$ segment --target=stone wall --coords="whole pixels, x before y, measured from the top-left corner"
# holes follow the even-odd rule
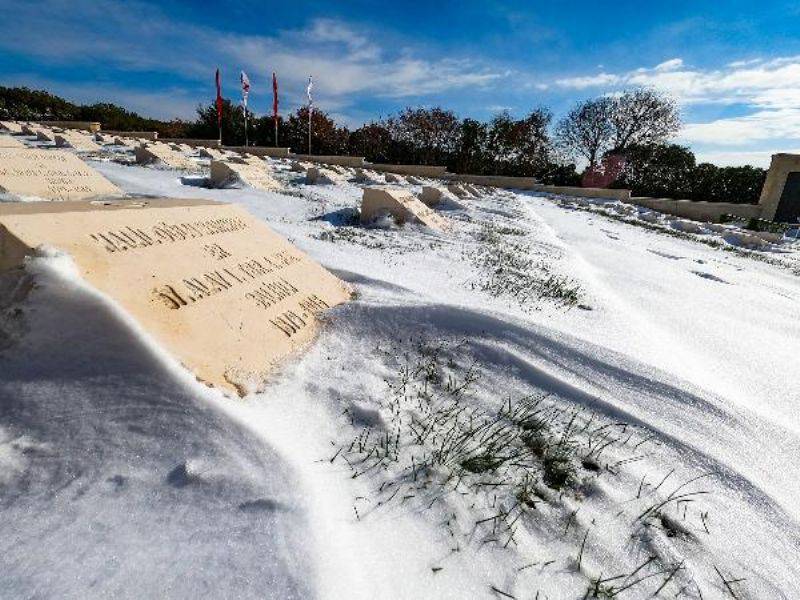
[[[449,174],[445,177],[452,181],[462,182],[476,185],[514,189],[530,190],[543,187],[535,178],[529,177],[517,177],[503,176],[481,175]]]
[[[172,143],[185,144],[192,147],[217,147],[220,145],[219,140],[213,139],[195,139],[173,138],[159,138],[159,141],[166,143]]]
[[[292,154],[288,156],[294,160],[351,167],[356,167],[363,168],[365,165],[365,161],[364,157],[329,155],[310,155]]]
[[[759,218],[762,213],[762,206],[753,204],[740,204],[668,199],[667,198],[633,197],[623,202],[648,208],[679,217],[702,221],[718,222],[723,215],[733,215],[744,218]]]
[[[251,154],[257,156],[266,156],[280,158],[290,157],[290,148],[274,147],[252,146],[222,146],[223,149],[235,152]]]
[[[84,130],[95,133],[101,130],[101,123],[97,122],[79,121],[35,121],[43,126],[70,129],[77,129]]]
[[[632,191],[625,189],[590,188],[563,186],[553,186],[537,184],[532,187],[528,188],[534,191],[578,197],[601,198],[619,200],[624,202],[630,199]]]
[[[114,137],[137,138],[152,140],[158,140],[158,132],[136,131],[127,131],[101,130],[100,133]]]
[[[365,163],[364,167],[377,172],[387,172],[402,175],[411,175],[415,176],[437,178],[444,177],[446,173],[446,166],[420,165],[377,164],[373,163]]]

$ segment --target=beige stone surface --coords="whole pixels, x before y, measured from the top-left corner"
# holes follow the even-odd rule
[[[122,191],[90,167],[74,154],[66,151],[33,149],[0,149],[0,190],[19,196],[33,196],[53,200],[77,200],[105,196],[122,196]]]
[[[326,309],[347,301],[351,293],[347,285],[241,208],[211,201],[130,200],[107,204],[81,203],[0,203],[0,269],[18,265],[23,256],[44,243],[71,254],[83,279],[120,305],[161,345],[205,383],[242,394],[259,386],[280,361],[309,343],[319,328],[319,318]]]
[[[715,222],[720,221],[723,215],[734,215],[745,218],[753,218],[761,216],[762,210],[761,205],[694,201],[685,199],[679,200],[665,198],[633,197],[621,202],[645,207],[668,214],[700,221]]]
[[[135,158],[137,163],[144,164],[160,163],[169,168],[188,170],[198,170],[198,164],[194,161],[182,154],[173,150],[164,144],[149,144],[146,146],[137,146],[135,149]]]
[[[342,184],[346,183],[346,178],[342,175],[326,168],[316,167],[308,167],[306,174],[306,184]]]
[[[213,148],[205,147],[201,147],[199,150],[199,156],[205,158],[209,158],[215,160],[222,160],[225,156],[218,150]]]
[[[405,183],[405,180],[400,176],[386,171],[385,175],[385,179],[386,183],[391,183],[400,184]]]
[[[55,134],[54,138],[57,147],[62,147],[67,146],[79,151],[90,151],[95,152],[101,150],[101,147],[88,135],[74,131],[65,131],[59,134]]]
[[[37,128],[33,131],[37,138],[37,140],[50,142],[54,141],[55,132],[50,130],[42,128]]]
[[[448,191],[457,197],[462,199],[469,197],[469,193],[459,184],[451,183],[447,185]]]
[[[83,130],[91,133],[95,133],[101,129],[101,125],[99,122],[79,121],[39,121],[39,124],[47,128],[71,129],[76,130]]]
[[[432,229],[444,232],[450,228],[448,221],[436,213],[408,191],[400,189],[393,189],[368,187],[363,190],[360,219],[362,223],[368,223],[373,221],[378,217],[387,213],[391,214],[398,223],[413,222],[419,222]]]
[[[261,167],[265,167],[266,163],[263,158],[261,158],[255,155],[241,154],[232,154],[226,158],[227,162],[241,164],[246,164]]]
[[[759,204],[761,207],[761,218],[769,220],[774,220],[788,175],[792,172],[800,172],[800,154],[779,153],[772,156],[770,165],[765,182],[762,188]]]
[[[234,181],[239,181],[256,189],[267,191],[278,191],[283,187],[267,170],[262,160],[260,166],[246,163],[236,163],[212,160],[210,164],[210,179],[216,187],[223,187]]]
[[[456,196],[443,186],[435,185],[426,185],[422,187],[422,191],[419,198],[424,204],[430,207],[436,206],[446,200],[451,204],[457,206],[462,206],[458,202]]]
[[[9,132],[13,134],[21,134],[23,133],[21,124],[14,121],[0,121],[0,128]]]
[[[405,175],[413,175],[423,177],[443,177],[446,173],[446,166],[424,165],[409,165],[387,164],[369,164],[367,167],[381,173],[388,172]]]
[[[6,134],[0,134],[0,148],[26,148],[25,144],[10,135]]]
[[[475,197],[479,197],[483,195],[482,192],[475,187],[470,184],[466,183],[461,185],[463,186],[462,187],[471,195]]]

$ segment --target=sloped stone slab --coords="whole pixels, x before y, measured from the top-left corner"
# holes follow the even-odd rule
[[[26,197],[32,196],[52,200],[78,200],[106,196],[122,196],[122,191],[86,164],[75,154],[58,150],[24,149],[0,149],[0,190],[14,195]]]
[[[210,201],[165,199],[120,201],[113,203],[0,203],[0,269],[17,267],[27,255],[43,244],[69,253],[83,278],[133,317],[156,341],[208,385],[243,394],[258,388],[279,362],[309,343],[317,331],[322,312],[349,299],[351,291],[343,282],[240,207]]]
[[[360,219],[362,223],[371,223],[377,218],[387,213],[391,214],[397,223],[418,222],[434,230],[445,231],[450,228],[448,221],[436,213],[408,191],[400,189],[393,189],[368,187],[363,190]]]

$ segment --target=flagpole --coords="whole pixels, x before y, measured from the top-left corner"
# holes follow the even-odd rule
[[[247,107],[245,103],[244,108],[244,114],[245,136],[245,144],[246,148],[249,144],[248,135],[248,128],[247,111]]]
[[[275,142],[275,146],[277,149],[278,145],[278,123],[277,116],[274,120],[274,124]]]
[[[308,109],[308,154],[311,155],[312,124],[312,120],[313,102],[312,95],[313,81],[312,76],[309,76],[309,80],[307,89]]]

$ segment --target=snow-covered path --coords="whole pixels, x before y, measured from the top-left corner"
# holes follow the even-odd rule
[[[730,597],[716,567],[732,581],[739,598],[794,598],[800,586],[800,466],[800,397],[792,380],[800,358],[800,278],[784,269],[523,194],[499,193],[465,201],[465,209],[446,211],[456,228],[444,236],[420,228],[366,229],[347,224],[361,193],[356,185],[319,187],[291,184],[288,194],[198,188],[167,171],[100,163],[95,166],[128,192],[237,201],[358,289],[358,300],[334,310],[329,324],[307,353],[288,363],[263,392],[235,401],[201,386],[119,311],[48,258],[35,264],[41,282],[26,301],[0,310],[0,407],[0,597],[146,597],[493,598],[501,591],[520,598],[581,598],[594,579],[633,572],[652,555],[666,571],[627,591],[622,597],[648,597],[665,580],[669,597]],[[429,495],[386,504],[377,489],[388,482],[392,470],[354,479],[340,449],[365,428],[388,432],[387,389],[421,341],[447,344],[448,370],[457,375],[478,364],[480,375],[468,406],[493,411],[512,398],[545,393],[559,407],[589,411],[600,424],[628,423],[640,445],[613,445],[602,458],[614,471],[582,474],[577,494],[548,495],[522,517],[514,545],[484,543],[475,525],[505,501],[459,491],[428,507]],[[526,253],[557,276],[579,284],[581,308],[564,309],[546,299],[526,306],[485,277],[486,247]],[[689,480],[712,473],[697,490],[711,492],[681,507],[688,531],[677,536],[636,519],[645,507]]]

